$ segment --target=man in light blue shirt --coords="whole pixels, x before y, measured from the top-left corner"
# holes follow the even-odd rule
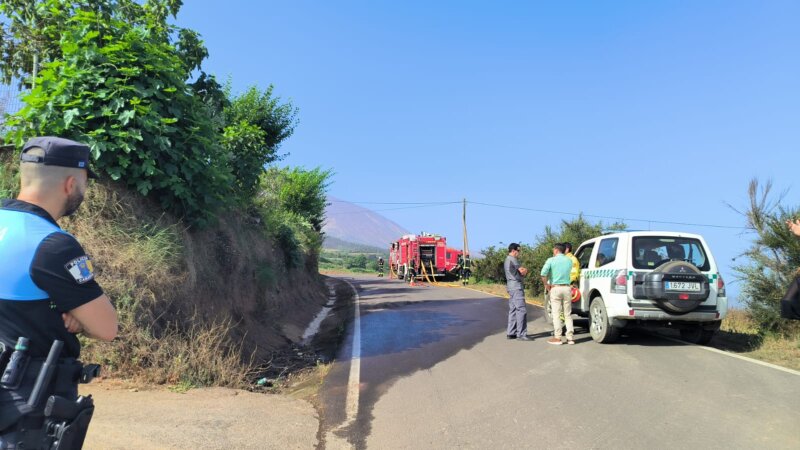
[[[509,309],[507,331],[507,339],[516,339],[522,341],[529,341],[533,339],[527,336],[527,313],[523,285],[524,277],[529,272],[526,268],[521,266],[517,258],[520,252],[520,246],[516,243],[511,243],[508,248],[509,253],[504,262],[504,270],[507,283],[507,290],[509,294]]]
[[[574,329],[571,310],[571,294],[570,275],[573,265],[572,260],[564,254],[565,246],[558,242],[553,249],[553,257],[547,259],[540,274],[546,291],[550,294],[550,300],[554,329],[554,337],[547,340],[549,344],[558,345],[562,344],[561,336],[563,324],[561,318],[562,307],[567,329],[566,337],[568,344],[574,344]]]

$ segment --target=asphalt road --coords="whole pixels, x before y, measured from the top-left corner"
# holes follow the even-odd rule
[[[577,320],[576,346],[552,346],[544,342],[549,334],[540,307],[528,306],[529,333],[537,337],[532,343],[505,340],[507,301],[481,293],[457,288],[411,287],[399,281],[374,278],[344,278],[357,288],[360,299],[344,345],[323,386],[321,399],[323,440],[326,448],[574,448],[800,448],[800,375],[644,333],[634,333],[611,345],[595,344]]]

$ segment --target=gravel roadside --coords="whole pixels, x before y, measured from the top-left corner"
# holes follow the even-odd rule
[[[199,448],[208,449],[311,449],[316,448],[319,420],[317,412],[309,402],[282,395],[267,395],[238,390],[219,388],[193,389],[185,393],[178,393],[167,390],[140,390],[127,388],[111,383],[102,381],[80,386],[81,395],[92,394],[96,408],[85,443],[84,449],[176,449]]]

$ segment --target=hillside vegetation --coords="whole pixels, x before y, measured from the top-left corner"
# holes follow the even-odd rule
[[[120,335],[113,343],[84,342],[83,360],[104,364],[107,374],[150,382],[243,387],[268,367],[273,353],[300,339],[304,326],[327,299],[317,269],[326,192],[331,172],[321,169],[281,168],[274,165],[281,160],[280,144],[293,134],[298,108],[274,95],[272,85],[264,90],[254,86],[237,95],[201,69],[208,52],[197,33],[171,24],[182,4],[172,0],[38,0],[11,0],[0,3],[2,31],[0,71],[6,83],[21,79],[24,107],[6,119],[5,141],[17,150],[4,151],[0,168],[0,197],[16,195],[18,148],[33,135],[57,135],[90,144],[94,167],[102,179],[89,188],[86,201],[74,217],[63,220],[62,226],[77,237],[94,260],[98,279],[120,314]]]

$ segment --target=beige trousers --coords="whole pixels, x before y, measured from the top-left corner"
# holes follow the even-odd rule
[[[567,329],[566,335],[567,340],[573,340],[574,332],[573,320],[571,316],[571,286],[553,286],[550,290],[550,301],[553,320],[554,331],[554,335],[557,339],[561,337],[563,324],[561,318],[562,306]]]

